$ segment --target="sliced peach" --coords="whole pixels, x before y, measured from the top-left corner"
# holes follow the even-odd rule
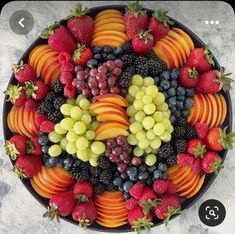
[[[192,124],[194,118],[195,112],[194,103],[193,106],[190,108],[188,117],[187,118],[187,122],[191,124]]]
[[[107,139],[114,138],[120,135],[124,136],[128,136],[129,134],[127,130],[116,127],[114,127],[100,131],[96,136],[95,139],[98,140],[103,140]]]
[[[113,214],[101,212],[99,211],[97,211],[97,216],[99,220],[99,218],[101,219],[108,220],[106,219],[117,220],[123,220],[127,219],[127,210],[126,212],[121,214],[117,214],[113,213]]]
[[[179,184],[187,179],[187,178],[190,174],[192,170],[190,167],[187,167],[187,171],[186,169],[185,173],[178,177],[173,179],[172,180],[175,185],[178,186],[178,184]]]
[[[202,100],[203,99],[198,98],[198,97],[197,93],[195,96],[194,94],[194,99],[195,115],[194,122],[192,123],[193,125],[197,122],[200,121],[201,117],[202,117],[204,108],[204,104]]]
[[[195,99],[198,111],[198,117],[196,121],[197,122],[201,122],[199,123],[203,122],[206,116],[206,108],[204,100],[204,97],[200,94],[199,93],[195,95]]]
[[[105,129],[111,128],[114,127],[120,128],[126,130],[128,130],[129,126],[119,122],[113,121],[110,121],[102,123],[96,128],[95,133],[96,131],[96,135],[98,134]]]
[[[192,40],[188,34],[181,29],[179,28],[172,28],[172,30],[178,33],[183,36],[186,40],[189,46],[190,50],[194,50],[194,45]]]
[[[11,126],[12,126],[12,131],[15,132],[16,132],[16,130],[14,122],[15,122],[14,119],[15,110],[15,106],[12,106],[12,107],[9,113],[8,114],[9,121]]]
[[[100,32],[105,30],[112,29],[118,31],[125,32],[125,25],[122,23],[109,23],[102,25],[98,27],[96,27],[94,33]]]
[[[119,11],[115,9],[106,9],[108,10],[104,10],[100,12],[96,15],[95,20],[101,16],[106,15],[114,14],[122,16],[122,13]]]
[[[123,16],[118,13],[107,13],[105,14],[97,15],[95,18],[95,22],[97,22],[104,19],[111,18],[116,18],[123,19]]]
[[[200,175],[198,173],[197,176],[194,183],[193,183],[191,187],[181,191],[179,194],[181,197],[185,197],[186,195],[191,193],[196,187],[200,179]]]
[[[52,49],[50,48],[46,48],[48,49],[44,49],[43,51],[40,51],[42,52],[38,54],[35,59],[33,69],[34,67],[35,72],[37,68],[37,66],[41,58],[46,54],[52,51]]]
[[[124,41],[128,40],[128,39],[125,33],[123,32],[118,31],[114,30],[109,29],[111,30],[106,30],[96,33],[93,35],[93,39],[98,37],[100,36],[104,36],[104,35],[108,36],[110,35],[114,35],[122,39],[122,40],[126,40]]]
[[[223,113],[222,114],[223,110],[222,103],[220,98],[218,94],[214,94],[214,97],[216,100],[218,108],[218,113],[217,120],[214,127],[216,127],[220,125],[221,120]]]
[[[15,122],[15,127],[18,133],[22,135],[24,135],[23,131],[21,130],[22,126],[21,122],[20,124],[19,121],[19,115],[20,107],[17,107],[15,110],[14,120]]]
[[[125,217],[118,218],[110,217],[102,217],[99,215],[97,215],[97,220],[104,222],[110,223],[111,222],[118,222],[118,223],[122,221],[126,221],[127,220],[127,216]]]
[[[222,115],[220,123],[220,125],[222,125],[226,117],[227,113],[227,104],[225,99],[223,95],[221,94],[219,94],[220,100],[221,98],[222,108]]]
[[[203,115],[202,115],[200,123],[205,123],[207,120],[207,118],[211,118],[211,110],[209,102],[206,100],[205,96],[199,93],[198,96],[202,98],[204,104],[203,106],[204,108]]]
[[[191,173],[190,175],[185,182],[178,186],[176,190],[178,192],[191,188],[191,187],[195,182],[197,179],[198,174],[194,173]]]
[[[105,40],[100,40],[95,42],[94,44],[92,41],[92,46],[96,46],[94,45],[102,47],[108,45],[112,47],[117,47],[121,45],[123,43],[120,41],[109,39],[103,39]]]
[[[35,191],[41,196],[45,198],[51,198],[52,196],[52,194],[46,192],[36,185],[36,184],[33,179],[32,177],[30,180],[30,182]]]
[[[125,204],[124,206],[124,201],[122,205],[118,204],[114,204],[116,203],[110,205],[110,204],[105,203],[104,205],[104,203],[100,203],[96,201],[95,202],[96,207],[97,205],[97,209],[111,211],[121,210],[126,209]]]
[[[54,77],[55,73],[59,72],[58,71],[59,68],[60,70],[60,64],[54,63],[50,65],[45,72],[44,77],[43,75],[42,80],[47,84],[49,84]]]
[[[205,173],[200,179],[194,191],[193,191],[186,196],[188,198],[192,197],[198,193],[204,182],[205,178]]]
[[[96,44],[100,42],[98,41],[106,40],[106,41],[108,40],[113,41],[111,40],[116,41],[122,44],[124,41],[122,38],[114,35],[103,35],[98,37],[97,37],[92,40],[92,44],[96,45]]]
[[[116,197],[121,198],[123,198],[123,192],[119,191],[108,191],[104,192],[102,195],[98,195],[96,196],[101,196],[105,198],[118,198]]]
[[[111,105],[104,105],[102,106],[101,106],[93,110],[95,111],[92,111],[96,114],[100,114],[106,112],[116,112],[118,114],[125,116],[127,119],[128,117],[125,112],[125,111],[118,108],[118,109],[115,108]]]
[[[177,171],[176,171],[170,175],[168,175],[169,179],[172,180],[176,179],[176,178],[180,177],[188,171],[189,167],[185,166],[183,167],[179,167]]]
[[[127,125],[129,125],[128,118],[127,119],[126,115],[122,114],[121,116],[121,114],[117,114],[117,112],[109,111],[108,112],[104,112],[100,114],[98,114],[96,118],[98,119],[96,120],[101,122],[112,121],[117,121]]]
[[[24,119],[25,126],[27,126],[32,136],[37,136],[38,134],[37,130],[35,129],[34,122],[34,112],[30,111],[29,112],[25,110],[24,111],[25,121]],[[27,118],[28,116],[28,120]]]
[[[95,23],[95,27],[98,27],[105,24],[110,23],[119,23],[124,24],[124,23],[123,19],[113,17],[111,18],[107,18],[100,20],[96,21]]]
[[[123,97],[117,94],[104,94],[102,95],[96,96],[96,100],[99,101],[108,102],[116,104],[120,106],[127,107],[128,107],[129,104],[127,100]]]
[[[50,86],[59,78],[61,73],[61,69],[60,66],[55,69],[53,71],[50,75],[47,81],[46,80],[46,84],[48,84]]]
[[[11,132],[14,132],[14,130],[10,121],[10,111],[7,116],[7,125]]]
[[[106,222],[98,220],[96,220],[97,223],[102,226],[109,228],[113,228],[122,226],[126,224],[127,222],[128,221],[114,222]]]
[[[212,112],[213,110],[212,114],[212,118],[210,123],[209,128],[213,128],[211,127],[215,126],[216,120],[217,122],[218,110],[217,103],[213,95],[211,94],[207,94],[207,96],[211,103],[212,107]]]
[[[211,103],[207,95],[203,95],[205,102],[206,103],[207,103],[208,110],[207,111],[207,119],[206,117],[205,123],[207,123],[208,127],[210,123],[212,118],[213,113],[211,112],[213,112],[212,108],[213,108]]]
[[[112,199],[104,198],[101,196],[95,196],[95,202],[102,203],[100,204],[104,203],[108,203],[109,202],[119,204],[124,203],[124,199],[122,198]]]
[[[96,102],[91,104],[90,107],[91,111],[92,109],[94,113],[98,114],[103,112],[105,112],[101,110],[108,109],[110,109],[106,111],[117,111],[121,113],[122,114],[126,115],[126,113],[124,109],[120,106],[114,103],[105,102],[99,101],[101,102]]]
[[[72,178],[69,172],[68,172],[62,168],[57,166],[55,167],[54,168],[55,173],[56,173],[62,177],[60,178],[67,178],[72,179]]]
[[[42,78],[44,76],[47,69],[51,64],[55,63],[59,64],[58,60],[58,56],[56,55],[54,56],[53,56],[47,59],[43,65],[41,69],[41,72],[40,73]]]
[[[36,137],[38,135],[38,131],[35,123],[35,119],[38,114],[37,112],[32,111],[32,124],[33,130],[35,134]]]
[[[23,135],[27,136],[29,138],[33,137],[32,136],[30,132],[28,130],[24,124],[23,117],[24,119],[24,108],[23,106],[19,108],[18,117],[19,128],[20,128],[23,133]]]
[[[35,61],[42,52],[51,48],[47,45],[40,45],[36,47],[35,47],[30,53],[29,57],[28,62],[33,68],[35,64]]]

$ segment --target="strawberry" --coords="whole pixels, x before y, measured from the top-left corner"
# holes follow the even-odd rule
[[[125,27],[126,33],[129,39],[131,40],[142,30],[146,30],[148,25],[148,17],[146,13],[146,11],[144,11],[142,6],[140,5],[138,1],[134,2],[136,3],[130,3],[126,8],[126,13],[125,13],[123,18]]]
[[[222,67],[221,66],[220,71],[216,70],[211,70],[204,73],[200,76],[199,77],[197,85],[195,86],[195,90],[200,93],[206,93],[204,94],[212,93],[216,93],[220,91],[222,89],[225,91],[227,91],[231,89],[231,84],[233,81],[232,79],[228,77],[231,73],[224,74],[225,69]]]
[[[208,124],[206,123],[196,123],[195,126],[195,130],[199,139],[204,139],[206,137],[208,130]]]
[[[192,51],[190,53],[188,58],[187,59],[186,63],[186,67],[195,67],[196,70],[201,73],[209,71],[214,65],[213,56],[209,51],[208,45],[207,44],[205,48],[196,48]]]
[[[49,133],[53,131],[54,129],[55,124],[51,121],[47,120],[46,120],[44,121],[43,121],[40,127],[40,131],[45,133]]]
[[[218,153],[211,151],[207,151],[209,152],[206,152],[202,161],[202,170],[207,174],[213,173],[213,172],[217,175],[221,168],[223,168],[222,160],[219,155]]]
[[[77,4],[76,7],[67,18],[68,19],[67,23],[67,27],[70,32],[78,42],[87,46],[90,44],[93,36],[93,34],[95,27],[94,21],[91,16],[85,15],[90,11],[85,7],[83,10],[81,4]]]
[[[7,89],[4,93],[9,96],[7,100],[11,102],[14,105],[19,106],[23,106],[25,103],[27,99],[26,91],[24,90],[22,86],[14,85],[10,84]]]
[[[71,54],[66,51],[63,51],[59,53],[58,58],[59,63],[62,64],[64,62],[68,62],[68,63],[72,62],[72,58]]]
[[[88,60],[92,59],[93,55],[93,54],[90,48],[85,47],[85,45],[82,45],[78,43],[77,50],[74,51],[72,59],[73,59],[73,62],[75,65],[79,65],[83,67],[87,65]]]
[[[141,196],[143,192],[144,187],[142,183],[140,182],[138,182],[132,186],[129,192],[131,196],[135,198],[136,199],[140,199]]]
[[[38,107],[38,102],[36,100],[29,98],[31,99],[27,99],[25,103],[25,110],[28,111],[36,111]]]
[[[162,202],[161,204],[157,205],[154,211],[155,214],[158,219],[163,220],[164,220],[164,223],[167,224],[171,216],[176,214],[180,213],[181,208],[181,204],[180,201],[175,195],[171,194],[163,194],[165,195],[161,195],[160,198]]]
[[[194,66],[193,68],[190,67],[183,67],[180,72],[179,76],[179,80],[181,85],[186,88],[191,88],[195,87],[198,81],[198,79],[199,75]]]
[[[34,155],[22,155],[17,158],[13,171],[17,174],[20,179],[26,178],[30,178],[37,174],[40,170],[41,172],[42,165],[42,161],[40,156]]]
[[[224,149],[233,149],[233,145],[232,145],[235,141],[235,132],[227,133],[226,134],[227,128],[226,126],[223,131],[220,127],[216,127],[209,130],[205,139],[206,145],[212,150],[216,151],[220,151]]]
[[[151,213],[147,213],[149,214],[145,215],[141,207],[137,206],[135,209],[128,211],[128,222],[131,226],[137,233],[138,234],[140,234],[142,230],[150,230],[153,225],[152,221],[152,217]]]
[[[205,147],[206,147],[205,143],[202,140],[198,139],[194,138],[196,139],[192,139],[188,141],[186,146],[187,152],[190,155],[196,158],[198,157],[203,158],[204,154],[206,151]]]
[[[141,30],[132,40],[132,44],[133,50],[134,50],[136,54],[141,55],[148,54],[151,50],[154,44],[153,37],[149,32],[150,31],[145,31]]]
[[[67,84],[66,86],[65,84],[64,91],[64,96],[68,98],[74,98],[76,94],[77,90],[76,87],[75,87],[71,84]]]
[[[35,124],[38,130],[39,130],[42,123],[43,122],[46,120],[48,120],[47,116],[43,114],[37,114],[35,118]]]
[[[155,11],[152,15],[152,16],[149,21],[148,28],[148,29],[153,36],[155,42],[159,40],[168,34],[169,28],[170,26],[174,24],[174,22],[170,20],[167,16],[168,11],[161,9],[157,11]]]
[[[53,194],[49,201],[49,206],[47,212],[42,216],[45,217],[49,217],[51,220],[55,218],[59,221],[59,215],[64,217],[69,215],[72,211],[76,203],[76,199],[74,197],[73,191],[68,191],[62,192],[54,195]]]
[[[201,158],[196,158],[193,164],[191,165],[190,166],[193,171],[197,174],[200,174],[201,172],[202,166],[202,162]]]
[[[33,99],[38,100],[43,100],[49,91],[49,87],[42,81],[39,81],[39,80],[34,83],[30,82],[25,82],[25,88],[27,95],[28,96],[32,96]]]
[[[167,180],[163,180],[157,179],[158,180],[154,180],[153,186],[153,190],[158,194],[162,194],[166,192],[168,187],[168,182]]]
[[[168,181],[168,185],[166,193],[168,194],[172,194],[176,193],[176,186],[172,181]]]
[[[186,166],[193,165],[193,164],[195,161],[194,157],[188,155],[183,153],[181,153],[177,155],[177,164],[181,167]]]
[[[61,72],[72,72],[70,73],[74,72],[74,65],[72,63],[68,62],[62,62],[61,67]]]
[[[73,78],[72,73],[70,72],[65,71],[63,72],[62,72],[60,76],[60,80],[62,84],[67,85],[72,84]]]
[[[21,60],[19,65],[15,64],[14,65],[12,69],[14,73],[16,79],[21,83],[27,82],[30,81],[35,82],[37,80],[37,76],[36,73],[31,65],[27,64],[23,64],[23,60],[22,62]]]
[[[127,210],[131,210],[135,209],[138,205],[138,201],[134,198],[131,198],[125,201],[125,206]]]
[[[96,220],[97,214],[96,207],[92,201],[88,201],[90,202],[86,202],[80,203],[74,207],[73,211],[72,212],[72,217],[74,220],[79,222],[80,226],[84,228],[85,229],[90,225]]]
[[[59,52],[63,52],[65,51],[71,53],[75,50],[76,50],[76,44],[68,29],[64,26],[62,26],[57,23],[54,24],[44,29],[41,34],[40,37],[44,39],[48,39],[48,44],[52,50],[58,51]]]
[[[88,199],[92,197],[94,192],[93,187],[91,183],[87,181],[83,181],[85,182],[77,182],[74,187],[74,188],[73,192],[74,190],[75,197],[81,201],[88,201]]]
[[[30,154],[37,155],[41,155],[42,153],[41,146],[38,141],[38,137],[33,137],[30,139],[31,140],[27,142],[27,153]]]
[[[9,139],[9,140],[5,142],[4,147],[7,155],[9,155],[12,160],[16,160],[16,158],[20,155],[24,155],[26,152],[27,142],[27,138],[24,136],[17,134],[13,136]]]

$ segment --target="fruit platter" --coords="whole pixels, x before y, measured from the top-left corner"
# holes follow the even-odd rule
[[[135,230],[138,234],[143,230],[165,223],[183,212],[205,193],[222,168],[227,152],[235,141],[235,133],[231,130],[232,122],[231,101],[229,92],[232,84],[231,73],[226,73],[224,67],[220,66],[208,47],[191,31],[182,24],[168,16],[168,11],[164,9],[144,9],[138,1],[119,6],[105,6],[88,9],[79,4],[70,13],[66,18],[49,26],[42,31],[39,38],[30,46],[19,61],[12,68],[13,72],[6,90],[3,111],[3,122],[6,152],[13,164],[13,170],[33,196],[45,207],[44,217],[58,220],[63,219],[81,227],[101,231],[118,232]]]

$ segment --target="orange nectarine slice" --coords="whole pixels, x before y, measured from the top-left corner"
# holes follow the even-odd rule
[[[10,121],[10,111],[7,116],[7,125],[11,132],[15,132],[14,131],[12,127],[12,125]]]
[[[207,95],[203,95],[205,102],[206,103],[208,108],[207,111],[207,118],[206,118],[205,122],[209,127],[209,125],[211,121],[213,112],[212,114],[213,109],[212,111],[212,105]]]
[[[108,198],[104,198],[101,196],[95,196],[95,202],[97,202],[101,204],[110,202],[111,203],[121,204],[123,203],[124,205],[124,199],[122,198],[118,198],[112,199]]]
[[[23,121],[24,117],[24,107],[22,106],[19,108],[18,117],[19,128],[22,130],[23,134],[24,135],[30,138],[32,137],[31,133],[30,133],[24,124],[24,119]]]
[[[109,111],[105,112],[98,114],[96,118],[98,119],[96,120],[100,122],[113,121],[117,121],[127,125],[129,125],[128,118],[124,115],[117,114],[117,112],[112,111]]]
[[[185,183],[183,183],[176,188],[176,191],[179,192],[185,190],[189,189],[187,188],[191,188],[191,187],[195,182],[197,179],[197,174],[193,172],[192,172],[188,178],[186,178],[188,179],[183,182]]]
[[[50,65],[54,63],[55,63],[59,64],[58,59],[58,55],[54,55],[56,56],[52,56],[46,60],[41,69],[40,76],[41,74],[41,77],[45,75],[45,72]]]
[[[104,13],[100,15],[97,15],[95,18],[95,23],[96,23],[104,19],[111,18],[116,18],[123,19],[123,18],[122,14],[116,13]]]
[[[183,175],[188,169],[188,167],[186,166],[182,167],[179,167],[176,171],[169,175],[168,176],[169,179],[172,180],[173,180]]]
[[[194,45],[192,40],[188,34],[181,29],[179,28],[172,28],[172,30],[178,33],[183,36],[186,40],[189,46],[190,50],[194,50]]]
[[[30,180],[30,182],[34,190],[41,196],[45,198],[51,198],[52,196],[52,194],[46,192],[36,185],[36,184],[33,179],[32,177]]]
[[[119,23],[124,24],[124,23],[123,19],[119,18],[111,17],[113,18],[107,18],[99,20],[95,22],[95,27],[98,27],[105,24],[110,23]]]
[[[200,179],[194,191],[192,192],[185,197],[189,198],[192,197],[198,193],[204,182],[205,178],[205,173]]]
[[[116,111],[122,114],[126,115],[126,113],[124,109],[120,106],[114,103],[105,102],[99,101],[101,102],[96,102],[91,104],[90,107],[91,111],[92,109],[94,113],[97,114],[104,112],[106,112],[101,110],[107,109],[109,109],[105,111]]]
[[[101,131],[96,135],[95,140],[103,140],[107,139],[114,138],[120,135],[124,136],[128,136],[129,134],[127,130],[121,128],[115,127],[111,127],[113,128],[106,129]]]
[[[116,104],[120,106],[127,107],[128,107],[129,104],[127,100],[123,97],[117,94],[104,94],[102,95],[96,96],[96,100],[99,101],[108,102]]]
[[[220,125],[222,125],[226,117],[227,113],[227,104],[225,99],[223,95],[221,94],[219,94],[220,100],[221,98],[222,108],[222,115],[220,123]]]
[[[61,71],[60,67],[56,67],[58,68],[54,70],[50,76],[47,82],[45,83],[48,84],[50,86],[58,79],[59,79],[61,72]]]
[[[99,37],[99,36],[103,36],[105,35],[107,36],[114,35],[120,38],[125,41],[129,39],[128,38],[126,34],[124,32],[113,30],[109,29],[111,30],[106,30],[99,32],[98,32],[93,35],[93,39]]]
[[[195,181],[191,186],[190,188],[183,190],[178,194],[182,197],[188,196],[186,195],[189,194],[193,191],[194,191],[194,190],[197,186],[198,183],[200,179],[200,176],[201,175],[197,174]]]
[[[108,210],[112,211],[125,210],[126,208],[124,204],[124,201],[122,205],[118,204],[114,203],[114,204],[101,203],[97,201],[95,201],[95,204],[98,210],[105,210],[110,211]]]
[[[15,123],[14,125],[14,120],[15,106],[12,106],[12,107],[9,113],[8,112],[8,117],[7,117],[9,120],[9,122],[12,128],[12,132],[16,132]]]
[[[17,107],[15,110],[15,114],[14,118],[15,122],[15,127],[18,133],[22,135],[24,135],[23,131],[22,130],[22,123],[19,122],[19,115],[20,107]]]
[[[194,104],[193,104],[189,111],[189,114],[187,118],[187,122],[191,124],[192,124],[194,118],[193,118],[195,114],[195,111]]]
[[[187,170],[182,175],[177,177],[177,178],[172,179],[173,182],[177,187],[179,183],[180,184],[183,180],[184,182],[186,178],[187,180],[187,178],[190,174],[192,170],[190,167],[187,167]]]
[[[207,96],[211,103],[212,107],[212,117],[209,127],[210,128],[214,127],[217,120],[218,112],[217,101],[216,103],[215,97],[211,94],[207,94]]]
[[[50,52],[52,52],[52,49],[50,48],[48,48],[43,50],[42,49],[41,53],[37,53],[39,54],[35,57],[34,66],[33,67],[35,71],[37,70],[37,66],[41,58],[41,57]]]
[[[92,44],[91,42],[92,46],[98,46],[102,47],[108,45],[112,47],[117,47],[121,45],[123,43],[120,41],[109,39],[103,39],[105,40],[100,40],[95,42],[94,44],[92,41]]]
[[[128,130],[129,126],[125,124],[115,121],[109,121],[107,122],[101,123],[96,129],[95,131],[96,135],[100,133],[102,130],[107,129],[113,127],[122,128],[120,129]]]
[[[100,32],[105,30],[112,29],[118,31],[125,32],[125,25],[122,23],[109,23],[102,25],[98,27],[96,27],[94,33]]]
[[[99,41],[105,40],[116,41],[122,44],[124,41],[123,39],[117,36],[113,35],[101,35],[101,36],[94,38],[93,39],[91,43],[95,45],[96,43],[97,45],[97,41],[99,44]]]
[[[221,120],[223,113],[222,114],[223,110],[222,103],[220,98],[218,94],[215,94],[213,95],[217,103],[218,111],[217,121],[216,122],[214,127],[216,127],[220,125]]]
[[[29,57],[28,62],[32,67],[34,67],[36,58],[45,50],[47,50],[51,48],[47,45],[38,45],[40,46],[35,47],[30,53]]]
[[[171,176],[178,171],[180,167],[179,168],[178,164],[176,164],[168,168],[167,173],[168,178],[170,176]]]
[[[59,73],[58,72],[58,68],[60,71],[60,64],[56,63],[54,63],[50,65],[45,72],[43,77],[41,77],[43,81],[47,84],[50,84],[54,78],[55,74]]]
[[[101,197],[111,199],[119,198],[123,198],[123,192],[119,191],[108,191],[104,192],[102,195],[98,195],[96,196]]]
[[[105,222],[98,220],[96,220],[97,223],[102,226],[109,228],[113,228],[122,226],[126,224],[127,222],[128,221],[114,222]]]
[[[195,107],[194,111],[195,113],[193,117],[195,117],[191,120],[193,121],[192,124],[193,125],[200,120],[200,118],[203,113],[203,104],[198,98],[197,94],[195,95],[194,96],[194,109]]]
[[[105,15],[114,14],[122,16],[122,14],[119,10],[113,9],[106,9],[108,10],[103,10],[96,15],[95,18],[96,19],[100,17],[101,16]]]

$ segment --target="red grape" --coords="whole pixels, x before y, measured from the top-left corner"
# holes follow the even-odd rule
[[[80,65],[76,65],[78,66],[75,66],[74,71],[76,73],[81,70],[82,70],[82,67]]]
[[[126,137],[121,135],[119,136],[117,136],[116,139],[117,144],[122,146],[124,143],[127,143]]]
[[[82,94],[86,97],[90,97],[91,96],[91,92],[90,88],[86,87],[88,88],[86,88],[82,90]]]
[[[127,165],[125,163],[122,163],[118,164],[117,168],[120,173],[122,173],[126,171]]]
[[[110,92],[115,94],[119,94],[120,90],[116,85],[115,87],[111,87],[110,90]]]
[[[95,77],[98,72],[96,68],[92,68],[90,71],[90,75],[94,77]]]
[[[120,146],[116,146],[114,149],[113,147],[112,154],[117,155],[119,156],[122,152],[122,147]]]
[[[117,67],[112,70],[112,74],[118,77],[122,74],[122,69]]]
[[[99,82],[98,87],[103,90],[107,89],[107,82],[105,80],[101,82]]]
[[[85,72],[81,70],[77,72],[76,76],[78,80],[84,80],[86,77]]]
[[[98,72],[96,76],[97,81],[100,82],[104,81],[106,78],[105,74],[100,73]]]
[[[130,163],[130,159],[128,158],[124,160],[125,165],[126,164],[129,164]]]
[[[111,161],[116,163],[119,159],[117,155],[115,155],[111,154],[110,159]]]
[[[116,85],[116,81],[114,77],[113,76],[108,79],[108,84],[110,88],[115,86]]]
[[[86,84],[85,81],[79,80],[77,82],[77,88],[80,90],[82,90],[86,88]]]
[[[109,93],[109,90],[107,89],[103,90],[100,90],[100,95],[106,94]]]
[[[142,160],[141,157],[135,157],[137,156],[133,157],[131,162],[134,166],[138,166],[142,164]]]
[[[100,90],[98,89],[100,88],[92,88],[91,91],[92,95],[95,96],[99,95]]]
[[[92,78],[88,80],[88,85],[90,88],[94,88],[98,86],[98,83],[96,79],[94,78]]]
[[[75,87],[77,87],[77,79],[75,77],[72,82],[72,85]]]
[[[103,73],[101,74],[106,74],[107,72],[107,67],[102,65],[98,67],[98,72]]]
[[[114,61],[110,60],[108,62],[107,60],[107,65],[108,71],[112,71],[115,67],[115,65]]]
[[[121,160],[124,160],[128,158],[128,155],[126,151],[122,151],[122,152],[119,156]]]
[[[120,59],[116,59],[114,62],[117,67],[122,68],[123,67],[123,63]]]
[[[106,142],[106,147],[109,149],[111,149],[115,147],[116,145],[116,140],[114,139],[108,139]]]

